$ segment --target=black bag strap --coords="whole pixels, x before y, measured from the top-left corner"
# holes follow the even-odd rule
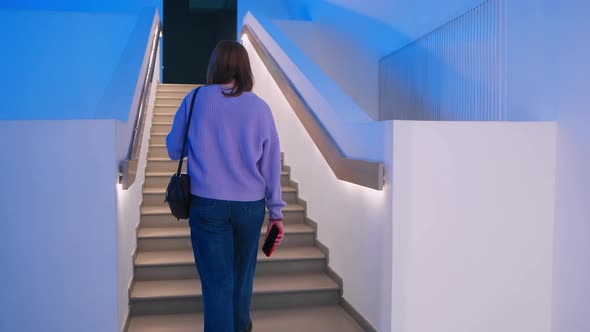
[[[192,97],[191,103],[189,111],[188,121],[186,127],[183,144],[183,147],[181,151],[181,159],[180,157],[177,173],[176,175],[180,177],[182,168],[183,160],[183,156],[186,149],[187,142],[188,138],[189,129],[190,127],[193,110],[196,97],[200,87],[198,87],[195,91]]]

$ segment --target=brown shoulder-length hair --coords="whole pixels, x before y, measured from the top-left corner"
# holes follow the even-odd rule
[[[243,45],[235,41],[220,41],[217,45],[211,55],[208,67],[207,78],[207,85],[216,84],[226,84],[235,79],[235,84],[233,88],[230,92],[223,91],[223,94],[230,97],[239,96],[245,91],[252,91],[254,82],[248,54]]]

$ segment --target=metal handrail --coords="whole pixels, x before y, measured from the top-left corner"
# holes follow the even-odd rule
[[[156,59],[158,51],[162,29],[162,25],[158,21],[154,34],[147,70],[145,75],[133,131],[132,138],[129,148],[126,160],[121,163],[119,183],[122,184],[123,189],[127,190],[134,182],[136,178],[139,156],[141,149],[147,109],[150,92],[154,74]]]
[[[313,111],[294,84],[289,78],[269,51],[262,43],[256,34],[248,25],[244,25],[242,29],[242,34],[246,35],[264,64],[286,98],[294,112],[320,151],[322,155],[338,179],[360,185],[366,187],[378,190],[383,190],[385,181],[385,172],[383,163],[352,159],[346,157],[338,145],[323,125],[322,125]]]

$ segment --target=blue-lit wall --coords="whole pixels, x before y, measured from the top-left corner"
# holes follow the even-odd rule
[[[0,63],[2,70],[0,97],[4,102],[0,110],[0,120],[115,119],[127,122],[155,10],[162,2],[149,0],[137,1],[9,1],[0,3],[0,30],[5,31],[3,44],[8,45],[0,53]]]
[[[161,14],[163,0],[75,0],[4,0],[0,2],[0,8],[7,9],[37,10],[58,11],[75,11],[98,12],[135,12],[145,7],[157,7]]]
[[[355,0],[287,0],[283,1],[265,0],[239,0],[238,5],[238,30],[240,29],[244,15],[250,10],[255,15],[264,15],[272,19],[302,20],[330,26],[343,33],[354,42],[365,48],[373,50],[383,56],[401,47],[481,3],[484,0],[455,0],[451,1],[413,0],[396,1],[384,0],[359,1]]]
[[[12,46],[3,50],[1,54],[3,66],[2,87],[0,94],[3,104],[0,114],[0,120],[39,120],[113,118],[127,121],[130,106],[143,57],[151,22],[149,15],[101,13],[24,11],[0,11],[0,29],[12,32],[5,35],[6,43]]]
[[[550,103],[551,87],[547,84],[548,70],[553,60],[547,55],[553,43],[545,37],[550,31],[551,12],[544,10],[549,1],[457,0],[443,2],[430,0],[406,1],[372,0],[368,1],[338,0],[309,1],[305,0],[284,1],[279,4],[266,0],[246,0],[240,2],[238,14],[239,20],[247,11],[273,19],[311,22],[316,28],[336,31],[354,47],[366,53],[366,61],[351,61],[347,65],[335,46],[331,56],[324,50],[303,50],[312,59],[317,55],[333,58],[343,72],[349,72],[357,78],[359,88],[353,89],[347,88],[347,82],[342,82],[327,68],[319,68],[330,76],[374,118],[387,119],[548,121],[557,119],[559,111]],[[387,81],[378,83],[372,63],[387,55],[393,71],[378,74]],[[380,94],[390,100],[381,101],[377,117],[370,102],[362,99],[378,99],[368,92],[356,97],[363,88],[369,91],[381,89]],[[365,74],[358,75],[359,66],[365,69]],[[404,113],[400,115],[390,114],[399,111]],[[391,88],[397,86],[395,91],[385,91]],[[481,4],[488,4],[482,10]],[[287,26],[282,22],[274,24]]]

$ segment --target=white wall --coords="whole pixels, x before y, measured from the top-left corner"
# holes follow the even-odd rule
[[[551,312],[556,151],[556,127],[554,123],[421,122],[396,121],[394,126],[393,223],[393,294],[392,331],[407,332],[551,332]]]
[[[145,168],[147,164],[147,159],[152,120],[157,88],[160,81],[160,53],[161,49],[159,49],[149,98],[140,154],[135,181],[129,189],[123,190],[122,185],[118,184],[116,189],[117,195],[117,244],[118,251],[117,255],[118,259],[117,263],[118,269],[117,290],[118,312],[119,332],[124,326],[129,313],[129,291],[133,276],[133,256],[137,247],[137,236],[136,229],[140,221],[140,208],[143,196],[143,186],[145,179]],[[118,130],[117,139],[119,145],[129,145],[129,137],[124,130]],[[134,120],[127,123],[118,122],[118,127],[126,125],[133,126]],[[139,84],[143,81],[143,76],[140,74]],[[145,51],[149,56],[149,48]]]
[[[556,65],[548,74],[547,82],[551,82],[551,90],[555,96],[554,101],[559,113],[558,163],[557,168],[557,194],[555,239],[554,296],[553,332],[590,332],[590,203],[590,173],[590,131],[588,127],[590,120],[590,96],[587,91],[590,84],[590,44],[584,42],[590,29],[590,4],[573,0],[545,2],[551,29],[546,37],[549,44],[547,57],[551,58]]]
[[[2,268],[2,295],[0,299],[0,331],[43,331],[52,332],[75,331],[115,331],[117,327],[117,301],[116,294],[117,280],[116,203],[114,188],[118,178],[115,151],[115,120],[78,121],[0,121],[0,150],[3,154],[0,166],[0,235],[0,264]]]
[[[268,103],[273,111],[279,134],[282,149],[285,153],[285,163],[292,167],[291,176],[293,180],[299,183],[300,197],[308,202],[308,216],[319,224],[318,231],[318,239],[330,249],[330,267],[344,279],[344,298],[348,301],[380,331],[389,331],[390,322],[391,258],[391,176],[384,191],[377,191],[338,180],[301,124],[276,84],[250,44],[246,39],[244,44],[248,50],[256,82],[254,91]],[[386,174],[391,174],[391,162],[392,122],[386,123],[365,124],[367,130],[372,129],[374,134],[384,143],[378,157],[386,164]],[[313,86],[297,85],[299,89],[313,89]],[[286,66],[287,70],[293,70],[293,66]]]

